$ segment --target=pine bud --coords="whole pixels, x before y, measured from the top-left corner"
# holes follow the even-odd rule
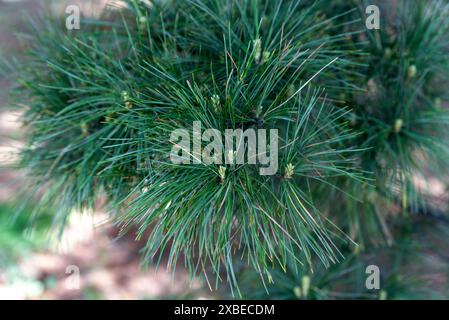
[[[392,50],[390,48],[386,48],[384,52],[384,59],[390,59],[392,56]]]
[[[222,166],[219,166],[218,172],[219,178],[220,176],[221,183],[223,183],[225,178],[226,172],[226,167]]]
[[[274,283],[272,275],[268,272],[267,271],[268,282],[270,283]]]
[[[291,98],[294,95],[296,91],[295,86],[293,84],[289,84],[286,91],[287,98]]]
[[[125,103],[125,107],[128,109],[131,109],[132,107],[132,103],[128,100],[130,100],[129,95],[130,94],[126,91],[122,91],[121,95],[122,97],[123,102]]]
[[[302,295],[301,291],[301,287],[297,286],[296,285],[293,289],[293,292],[296,298],[300,299]]]
[[[307,297],[309,293],[311,280],[309,276],[306,275],[302,277],[302,293],[304,297]]]
[[[261,114],[263,110],[263,106],[261,105],[259,105],[256,109],[256,117],[260,117]]]
[[[220,101],[220,97],[216,94],[215,94],[210,98],[212,103],[213,108],[216,113],[219,113],[221,108],[220,108],[221,106]]]
[[[264,64],[268,62],[271,56],[271,53],[268,51],[264,51],[262,55],[262,64]]]
[[[87,137],[88,135],[88,125],[85,123],[83,123],[80,125],[83,137]]]
[[[147,29],[147,18],[144,16],[140,16],[138,20],[138,27],[140,31],[143,31]]]
[[[416,76],[417,72],[417,67],[415,65],[411,65],[408,69],[407,71],[407,75],[409,79],[412,79]]]
[[[403,120],[399,118],[400,119],[396,119],[394,125],[394,131],[395,133],[399,133],[401,131],[403,124]]]
[[[254,56],[256,63],[259,65],[262,54],[262,46],[260,38],[255,39],[257,40],[253,40],[254,52],[255,50]]]
[[[284,178],[287,179],[291,179],[293,176],[295,172],[294,171],[295,168],[290,162],[286,167],[284,174]]]

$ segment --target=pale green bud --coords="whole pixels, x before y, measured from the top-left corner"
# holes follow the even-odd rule
[[[401,130],[403,126],[403,120],[399,118],[400,119],[396,119],[394,125],[394,131],[395,133],[399,133]]]
[[[409,79],[413,79],[417,74],[417,67],[415,65],[411,65],[408,69],[407,71],[407,75]]]
[[[284,176],[285,179],[291,179],[293,176],[295,172],[294,171],[295,167],[290,163],[288,164],[287,165],[285,169]]]
[[[253,40],[254,52],[254,57],[257,64],[259,65],[262,54],[262,44],[260,38],[256,38],[258,39]]]
[[[306,275],[302,277],[302,292],[305,298],[306,297],[307,297],[309,293],[311,281],[311,278],[308,276]]]
[[[219,166],[218,173],[218,174],[220,178],[221,182],[225,182],[224,181],[226,174],[226,167],[222,166]]]

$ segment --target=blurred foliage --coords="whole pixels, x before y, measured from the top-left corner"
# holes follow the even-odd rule
[[[52,222],[53,212],[50,210],[33,218],[33,209],[29,207],[18,210],[19,204],[15,203],[0,203],[0,267],[3,268],[16,263],[18,259],[25,256],[34,250],[43,249],[48,242],[49,232]],[[21,213],[17,214],[18,211]]]

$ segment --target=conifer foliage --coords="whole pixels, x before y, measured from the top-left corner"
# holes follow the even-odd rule
[[[36,212],[48,206],[57,206],[55,225],[63,227],[72,208],[91,208],[100,197],[105,197],[108,210],[123,232],[136,232],[136,237],[146,239],[143,261],[158,263],[163,253],[168,253],[168,265],[174,269],[179,264],[187,267],[193,275],[205,274],[209,285],[216,288],[226,281],[233,290],[239,287],[238,275],[254,272],[263,284],[276,280],[276,275],[300,270],[301,275],[319,266],[334,267],[322,273],[324,277],[337,268],[346,269],[352,258],[339,265],[345,256],[352,256],[358,243],[367,248],[380,233],[390,243],[394,237],[388,226],[388,217],[398,211],[412,213],[432,205],[415,184],[417,175],[446,172],[449,150],[445,139],[449,117],[442,105],[446,98],[449,69],[449,6],[442,1],[399,1],[396,13],[382,19],[381,30],[366,30],[364,23],[364,3],[360,1],[328,5],[328,1],[213,0],[159,1],[127,0],[119,6],[108,7],[99,19],[81,22],[81,30],[68,31],[58,19],[46,18],[35,22],[25,64],[16,67],[21,79],[17,92],[22,106],[26,105],[23,121],[27,129],[27,145],[21,155],[21,164],[27,171],[32,184],[28,194],[31,200],[38,201]],[[229,164],[173,163],[169,157],[174,144],[169,135],[178,128],[193,132],[194,122],[200,121],[203,129],[277,129],[279,134],[277,174],[261,176],[262,163]],[[294,287],[293,296],[309,294],[308,276],[301,276],[308,292]],[[318,298],[326,296],[322,291],[314,290]]]

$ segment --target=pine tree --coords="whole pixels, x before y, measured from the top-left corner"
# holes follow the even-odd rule
[[[56,17],[36,21],[25,64],[14,66],[21,77],[18,100],[27,105],[23,119],[27,129],[27,145],[22,152],[20,165],[25,168],[32,183],[26,193],[31,201],[38,201],[35,214],[49,206],[58,207],[55,226],[63,227],[72,208],[92,208],[99,197],[106,197],[109,212],[124,233],[137,228],[136,238],[146,238],[143,261],[159,263],[163,252],[169,252],[168,265],[174,270],[179,263],[186,266],[193,275],[204,274],[210,287],[221,288],[225,280],[234,294],[252,287],[252,277],[256,275],[263,291],[281,292],[280,298],[345,298],[326,289],[331,279],[340,279],[363,263],[359,252],[381,245],[393,245],[396,238],[405,235],[410,215],[432,210],[432,201],[416,183],[417,177],[431,173],[441,177],[448,169],[449,152],[444,140],[449,118],[441,102],[447,100],[448,66],[449,6],[442,1],[398,1],[397,13],[383,19],[381,30],[366,30],[364,23],[364,1],[336,2],[330,7],[326,1],[213,0],[151,1],[128,0],[123,7],[107,9],[97,21],[82,21],[82,30],[68,32]],[[194,121],[200,121],[204,129],[277,129],[279,133],[279,171],[271,176],[260,175],[261,164],[174,164],[170,159],[172,131],[182,128],[192,131]],[[358,287],[351,297],[371,297]],[[312,276],[312,270],[322,270]]]

